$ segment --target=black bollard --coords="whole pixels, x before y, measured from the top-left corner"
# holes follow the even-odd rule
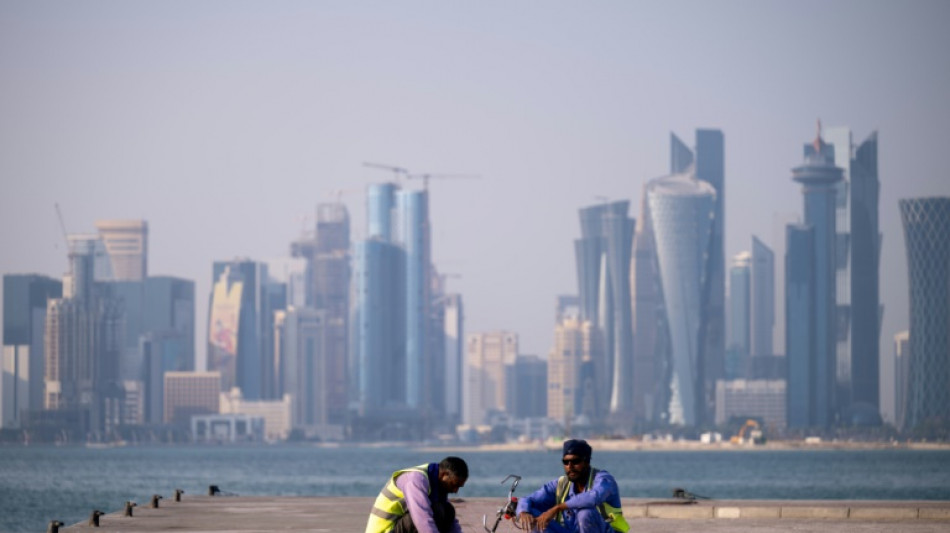
[[[150,506],[152,508],[159,508],[159,500],[164,498],[160,495],[156,494],[152,496]]]
[[[132,517],[133,516],[133,512],[132,508],[136,506],[136,503],[131,501],[126,501],[125,503],[125,507],[124,516],[128,517]]]
[[[64,526],[64,523],[58,520],[54,520],[49,523],[47,533],[59,533],[59,527]]]
[[[208,489],[208,496],[214,496],[220,493],[221,492],[218,486],[216,485],[210,485]]]
[[[175,489],[175,493],[174,500],[176,502],[180,502],[181,500],[181,496],[185,491],[181,489]]]
[[[99,521],[99,517],[106,514],[99,510],[93,510],[90,515],[87,525],[94,527],[100,527]]]

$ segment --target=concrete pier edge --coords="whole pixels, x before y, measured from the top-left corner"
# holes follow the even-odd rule
[[[242,531],[301,530],[317,531],[314,524],[319,524],[319,531],[357,531],[363,529],[373,499],[368,497],[201,496],[185,495],[179,503],[168,497],[159,508],[137,507],[133,517],[126,517],[119,503],[102,518],[98,531]],[[699,500],[695,503],[685,503],[681,500],[622,498],[624,515],[632,525],[653,519],[670,520],[710,520],[718,522],[753,520],[773,522],[777,525],[791,521],[800,521],[909,523],[942,522],[950,521],[950,501],[864,501],[720,500]],[[454,500],[464,531],[482,531],[482,517],[487,516],[490,524],[494,523],[496,513],[502,502],[501,498],[478,497]],[[61,529],[67,531],[91,529],[84,521]],[[497,531],[515,531],[508,522]]]

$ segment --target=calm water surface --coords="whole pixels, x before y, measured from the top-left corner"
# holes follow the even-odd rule
[[[92,508],[114,513],[129,499],[144,505],[154,493],[169,497],[177,487],[189,494],[206,494],[208,485],[216,484],[224,491],[240,495],[359,496],[374,497],[388,475],[397,468],[438,460],[448,453],[430,453],[394,448],[327,448],[281,445],[277,446],[136,446],[102,449],[80,447],[22,446],[0,447],[0,532],[44,531],[50,519],[59,519],[70,525],[85,520]],[[617,479],[623,497],[668,497],[672,488],[680,486],[696,494],[718,499],[895,499],[950,500],[950,451],[910,450],[812,451],[664,451],[594,452],[593,465],[610,471]],[[469,464],[471,477],[459,496],[503,497],[508,489],[499,483],[508,473],[524,476],[516,495],[523,495],[561,472],[558,452],[468,452],[460,454]]]

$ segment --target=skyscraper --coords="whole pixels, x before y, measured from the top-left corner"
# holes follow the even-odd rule
[[[839,410],[844,410],[850,405],[852,371],[851,298],[851,269],[854,264],[850,261],[851,249],[851,228],[850,175],[852,142],[851,131],[847,128],[825,128],[822,134],[834,159],[834,164],[842,169],[842,178],[836,185],[835,201],[836,219],[835,297],[836,305],[836,404]]]
[[[399,243],[396,196],[398,188],[394,183],[371,184],[367,190],[367,209],[368,237],[354,245],[354,270],[351,315],[350,362],[351,398],[357,414],[373,426],[372,420],[386,412],[392,413],[406,408],[406,251]]]
[[[750,354],[751,296],[751,254],[747,252],[742,252],[734,256],[729,273],[730,278],[729,295],[729,342],[726,354],[725,369],[725,379],[736,379],[746,377],[746,371]]]
[[[785,333],[786,345],[785,349],[787,368],[787,422],[790,428],[805,428],[816,425],[816,406],[814,389],[817,385],[816,378],[818,361],[815,347],[814,322],[815,293],[814,230],[810,225],[790,225],[786,227],[785,284],[784,292],[785,296],[786,322]],[[829,401],[830,390],[823,395],[824,402]]]
[[[708,405],[705,397],[705,362],[702,357],[703,299],[707,261],[707,247],[711,237],[716,191],[709,183],[699,180],[691,173],[672,175],[652,180],[647,190],[651,223],[654,232],[658,265],[670,343],[671,365],[668,385],[669,389],[668,422],[675,425],[693,426],[701,423]]]
[[[147,275],[147,251],[148,223],[143,220],[97,220],[96,225],[99,232],[99,238],[103,241],[111,266],[113,281],[143,281]]]
[[[649,208],[647,189],[645,184],[641,197],[640,215],[634,238],[631,266],[631,290],[634,346],[633,381],[633,411],[635,422],[651,422],[657,420],[665,410],[668,403],[663,376],[667,376],[666,365],[668,355],[665,350],[668,336],[664,316],[660,277],[657,268],[655,241]],[[673,136],[674,143],[679,141]]]
[[[509,413],[518,418],[535,418],[547,416],[548,362],[535,355],[518,355],[514,368],[513,390],[510,394],[512,407]]]
[[[349,213],[343,203],[323,203],[317,205],[315,238],[302,239],[292,244],[291,251],[293,256],[303,258],[306,262],[307,278],[305,303],[307,307],[325,312],[322,327],[326,333],[325,355],[329,379],[326,384],[330,389],[328,400],[328,417],[333,424],[341,424],[345,422],[348,403],[347,369],[356,350],[351,352],[350,340],[350,293],[351,289],[350,224]],[[299,304],[293,307],[303,307]]]
[[[724,164],[724,137],[721,131],[713,129],[697,129],[695,133],[695,152],[691,152],[687,146],[671,133],[671,175],[690,172],[699,180],[709,184],[715,193],[709,241],[703,245],[705,257],[703,266],[700,308],[700,337],[698,341],[698,359],[702,373],[701,408],[697,413],[697,423],[701,424],[712,420],[715,400],[715,382],[722,377],[725,367],[725,260],[724,243],[725,187]]]
[[[405,251],[400,247],[376,236],[356,243],[354,257],[356,266],[354,279],[356,311],[354,321],[355,357],[353,363],[354,395],[360,416],[374,416],[380,414],[384,409],[405,408],[406,361],[405,300]]]
[[[151,276],[144,281],[145,291],[144,327],[146,332],[159,332],[173,335],[182,339],[181,345],[182,351],[176,354],[175,369],[188,371],[195,369],[195,283],[191,280],[170,276]]]
[[[793,169],[793,179],[802,185],[804,200],[804,221],[810,232],[812,249],[810,254],[797,242],[794,250],[790,240],[787,250],[786,277],[787,363],[789,367],[789,395],[796,394],[802,390],[790,381],[806,377],[792,372],[793,368],[799,369],[802,362],[791,358],[809,357],[809,374],[807,388],[809,405],[806,426],[827,427],[833,423],[836,410],[836,354],[837,325],[835,272],[837,263],[836,246],[836,187],[842,176],[842,169],[834,165],[834,148],[823,141],[819,133],[813,143],[805,145],[803,165]],[[799,306],[793,311],[793,302],[789,301],[793,283],[802,283],[804,272],[810,265],[811,287],[795,287],[808,293],[800,299],[809,303],[811,307]],[[793,324],[811,320],[810,337],[793,339]],[[805,420],[789,412],[789,426],[795,427]],[[806,341],[809,347],[792,353],[793,346]],[[800,406],[790,398],[787,407],[791,410]],[[806,260],[799,255],[810,255],[810,264],[798,264]],[[793,263],[800,272],[792,272]]]
[[[405,377],[406,405],[411,409],[430,407],[424,403],[423,393],[430,380],[427,371],[431,366],[427,351],[430,314],[430,261],[428,215],[428,191],[401,190],[396,193],[398,224],[398,240],[405,252],[406,295],[404,316],[406,320],[406,370]]]
[[[141,416],[137,423],[162,424],[164,420],[164,377],[167,372],[185,372],[194,370],[194,362],[186,360],[186,354],[194,352],[194,342],[186,340],[187,336],[176,330],[148,331],[140,337],[140,349],[143,356],[144,375],[137,381],[124,381],[126,396],[130,396],[128,384],[137,390],[139,381],[143,384],[140,391],[142,395]],[[126,418],[133,418],[126,413]]]
[[[633,341],[630,279],[631,257],[635,220],[627,216],[629,201],[618,201],[612,203],[588,207],[580,210],[582,237],[575,241],[581,321],[590,321],[594,327],[603,330],[604,353],[590,353],[595,392],[588,398],[594,404],[583,408],[598,419],[608,412],[616,417],[630,414],[633,408]]]
[[[775,266],[774,255],[771,249],[753,235],[752,242],[750,290],[750,355],[754,357],[762,357],[773,356],[773,331],[775,323]]]
[[[873,133],[857,148],[853,147],[851,131],[845,127],[826,129],[825,138],[833,150],[835,165],[843,169],[843,179],[836,185],[836,241],[837,359],[838,403],[843,415],[849,420],[863,412],[879,412],[879,352],[881,308],[879,293],[880,246],[881,240],[878,219],[879,190],[877,150],[877,132]]]
[[[898,430],[905,430],[905,416],[907,412],[907,404],[911,354],[909,345],[910,337],[909,331],[905,330],[894,335],[893,372],[890,387],[882,387],[885,391],[890,389],[891,395],[882,394],[882,406],[885,405],[885,398],[891,400],[890,411],[890,420]]]
[[[880,256],[882,237],[879,227],[879,198],[880,184],[878,176],[877,132],[870,135],[855,151],[850,167],[851,207],[850,211],[851,245],[851,322],[852,343],[851,366],[851,402],[855,407],[866,406],[875,412],[880,412],[879,389],[880,372],[879,368],[882,307],[879,294]]]
[[[335,379],[330,372],[330,356],[327,346],[327,311],[310,308],[290,308],[275,312],[276,341],[279,355],[278,375],[282,384],[282,390],[292,398],[292,426],[301,429],[309,436],[325,436],[330,423],[338,424],[343,420],[331,421],[331,400],[335,387]]]
[[[462,418],[464,350],[464,312],[462,294],[446,294],[442,304],[444,335],[445,374],[444,383],[444,415],[449,423],[459,424]]]
[[[0,371],[0,428],[16,428],[20,426],[22,412],[31,409],[41,409],[43,405],[45,362],[44,332],[48,300],[62,298],[62,282],[45,276],[35,274],[3,275],[3,347]]]
[[[701,337],[699,346],[704,379],[703,408],[698,414],[702,423],[712,420],[714,412],[716,380],[720,379],[724,371],[725,345],[725,253],[724,237],[725,217],[724,137],[721,131],[712,129],[696,129],[695,178],[711,185],[715,192],[711,231],[707,248],[703,279],[702,322]]]
[[[904,428],[913,428],[928,421],[947,421],[950,417],[950,197],[900,199],[899,204],[904,231],[909,274],[910,346],[911,351],[904,422]]]
[[[594,394],[595,388],[591,370],[593,357],[603,350],[603,332],[590,321],[567,315],[555,326],[555,342],[548,357],[547,392],[547,416],[567,427],[580,421],[590,425],[595,414],[591,409],[591,401],[584,399]]]
[[[772,353],[778,356],[784,356],[786,352],[786,305],[785,296],[786,276],[785,269],[787,252],[786,248],[787,240],[787,226],[801,224],[801,216],[795,212],[773,213],[770,238],[775,260],[774,264],[775,268],[774,278],[775,282],[775,326],[773,330],[773,344]]]
[[[210,299],[208,327],[208,370],[221,372],[221,389],[227,392],[233,387],[240,388],[244,398],[251,400],[267,398],[273,390],[274,369],[273,320],[273,310],[284,306],[274,301],[266,264],[246,259],[238,259],[231,261],[216,261],[213,265],[212,277],[214,282]]]
[[[80,431],[109,432],[120,420],[119,358],[122,348],[122,323],[124,319],[120,303],[102,294],[95,285],[93,279],[96,237],[83,235],[70,235],[70,272],[64,279],[62,299],[48,299],[44,336],[45,346],[45,382],[44,405],[46,409],[78,413]]]
[[[507,403],[506,396],[507,389],[506,377],[511,374],[510,369],[515,363],[518,353],[518,335],[507,330],[467,334],[466,340],[466,355],[464,411],[463,415],[464,423],[473,425],[489,423],[494,414],[505,412]]]

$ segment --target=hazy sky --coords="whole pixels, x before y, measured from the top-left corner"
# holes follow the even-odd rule
[[[388,162],[417,172],[479,173],[481,180],[433,181],[430,187],[434,259],[440,271],[454,273],[449,289],[464,294],[468,332],[505,328],[520,334],[522,352],[546,356],[552,344],[555,295],[577,292],[572,241],[580,235],[577,208],[607,199],[630,199],[637,218],[643,183],[668,171],[670,131],[692,144],[696,127],[721,128],[726,144],[726,258],[749,248],[753,233],[771,245],[773,214],[802,211],[802,197],[789,172],[802,161],[802,145],[814,138],[816,118],[828,126],[851,126],[857,143],[879,130],[882,249],[883,346],[889,352],[893,333],[908,327],[906,261],[897,199],[950,193],[946,151],[950,145],[950,1],[875,2],[871,1],[772,2],[496,1],[460,2],[375,1],[249,2],[3,1],[0,13],[0,273],[36,272],[59,277],[67,270],[66,252],[53,204],[59,202],[69,232],[94,231],[95,219],[142,218],[149,222],[149,273],[194,279],[202,362],[212,262],[241,256],[261,260],[284,256],[318,202],[332,200],[337,188],[352,214],[355,239],[365,233],[364,186],[391,178],[386,173],[361,166],[364,161]]]

